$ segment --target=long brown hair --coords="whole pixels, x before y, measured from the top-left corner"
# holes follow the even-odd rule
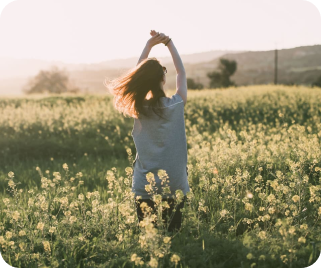
[[[108,88],[110,93],[114,95],[114,102],[113,100],[114,107],[125,115],[129,115],[131,117],[138,118],[141,113],[146,116],[150,116],[145,110],[143,106],[143,102],[148,94],[151,95],[149,107],[159,116],[163,118],[160,114],[156,113],[155,108],[160,107],[161,97],[166,97],[165,93],[162,89],[160,84],[163,78],[164,72],[163,67],[157,59],[153,57],[154,58],[147,58],[143,60],[136,66],[120,77],[107,81],[105,80],[104,85]],[[159,110],[163,112],[163,109],[156,109]]]

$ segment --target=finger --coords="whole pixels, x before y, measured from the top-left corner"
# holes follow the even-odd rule
[[[156,37],[160,40],[165,36],[162,34],[160,34]]]

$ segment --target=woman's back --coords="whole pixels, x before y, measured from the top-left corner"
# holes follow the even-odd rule
[[[145,175],[150,172],[154,174],[158,194],[162,194],[162,188],[161,181],[157,174],[159,169],[165,170],[169,177],[169,183],[171,194],[161,196],[175,198],[175,191],[180,188],[184,194],[190,191],[187,176],[187,150],[184,115],[184,103],[182,97],[176,93],[171,98],[165,97],[161,97],[161,107],[155,109],[163,109],[163,115],[164,119],[155,114],[152,109],[148,107],[148,100],[145,101],[144,107],[150,116],[140,115],[138,119],[134,118],[134,125],[132,133],[136,148],[136,158],[133,164],[134,171],[133,176],[132,192],[134,192],[136,196],[140,196],[144,199],[150,198],[150,194],[145,189],[145,185],[149,184]]]

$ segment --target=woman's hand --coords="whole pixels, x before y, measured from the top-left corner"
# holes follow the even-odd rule
[[[150,46],[152,47],[160,43],[164,43],[165,44],[169,39],[169,37],[162,33],[155,32],[154,30],[151,30],[150,34],[152,37],[147,41]]]

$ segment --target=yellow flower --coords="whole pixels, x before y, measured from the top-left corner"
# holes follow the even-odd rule
[[[164,195],[169,194],[171,194],[170,186],[165,186],[167,187],[163,187],[163,193]]]
[[[245,210],[249,210],[251,213],[253,209],[253,205],[249,203],[245,203]]]
[[[225,209],[224,208],[221,212],[220,210],[220,214],[222,218],[226,216],[229,212]]]
[[[61,205],[64,206],[68,205],[68,198],[67,197],[63,197],[59,199],[59,202],[61,202]]]
[[[258,235],[259,238],[262,239],[262,240],[266,238],[266,232],[264,231],[260,231]]]
[[[11,233],[13,232],[7,231],[6,232],[6,237],[7,239],[11,239],[13,234]]]
[[[15,186],[15,184],[13,180],[11,178],[8,182],[8,186],[11,188],[14,188]]]
[[[16,242],[13,241],[11,241],[8,243],[11,248],[15,248],[14,243]]]
[[[93,208],[94,207],[99,205],[99,201],[96,199],[92,201]]]
[[[153,200],[156,204],[157,206],[162,200],[162,196],[159,194],[157,194],[153,196]]]
[[[290,234],[295,234],[295,227],[291,226],[288,231],[289,231]]]
[[[130,167],[126,167],[125,170],[126,174],[129,175],[133,173],[133,169]]]
[[[154,175],[152,172],[148,172],[146,175],[146,178],[148,182],[152,184],[155,180]]]
[[[268,202],[272,202],[276,200],[275,195],[274,194],[270,194],[267,198]]]
[[[272,207],[268,209],[269,214],[273,214],[275,211],[275,209],[276,208]]]
[[[22,230],[20,231],[19,232],[19,236],[25,236],[26,234],[27,233],[23,230]]]
[[[33,253],[32,255],[32,259],[39,259],[40,255],[39,253]]]
[[[187,192],[186,195],[187,199],[190,200],[193,198],[193,193],[190,191],[191,192]]]
[[[151,192],[152,191],[152,187],[149,183],[148,185],[145,185],[145,189],[147,192]]]
[[[255,177],[255,181],[258,183],[262,182],[263,180],[261,175],[259,175]],[[261,171],[264,169],[261,168],[261,170],[259,168],[259,171]]]
[[[263,219],[263,222],[270,220],[270,218],[271,218],[269,214],[265,214],[267,215],[264,215],[262,221]]]
[[[248,258],[246,259],[253,259],[254,257],[252,253],[248,253],[246,257]]]
[[[298,240],[299,243],[305,243],[306,241],[307,240],[303,237],[300,237]]]
[[[307,224],[302,224],[301,226],[300,224],[300,229],[302,229],[307,230],[308,226]]]
[[[131,261],[135,261],[137,256],[137,254],[135,253],[133,254],[132,255],[130,259]]]
[[[19,243],[20,250],[23,251],[24,251],[25,247],[25,243],[23,242],[21,243]]]
[[[75,216],[71,216],[69,219],[71,223],[71,224],[77,221],[77,218]]]
[[[298,195],[294,195],[292,198],[292,199],[294,202],[298,202],[300,199],[300,198]]]
[[[57,228],[53,226],[49,228],[49,232],[51,233],[55,233],[54,232],[56,229]]]
[[[283,262],[286,263],[287,263],[288,260],[287,255],[281,255],[280,257]]]
[[[4,198],[3,201],[6,206],[8,206],[9,202],[10,204],[10,199],[6,198]]]
[[[40,222],[37,224],[37,229],[38,229],[42,231],[44,227],[44,223]]]
[[[149,266],[153,268],[157,268],[158,266],[158,262],[156,258],[151,257],[151,259],[148,264],[149,264]]]
[[[177,255],[175,254],[174,253],[170,259],[171,262],[175,262],[176,266],[177,264],[180,260],[180,257]]]
[[[177,202],[179,203],[183,201],[184,194],[182,190],[180,189],[179,189],[175,191],[176,199],[177,197]]]
[[[163,239],[164,243],[168,243],[171,239],[171,237],[164,237]]]
[[[42,242],[43,244],[45,252],[46,251],[51,251],[50,245],[49,241],[44,241]]]
[[[67,171],[68,170],[68,166],[67,163],[64,163],[63,165],[63,169]]]
[[[8,174],[8,177],[13,178],[14,176],[14,174],[11,170]]]
[[[161,202],[163,203],[162,204],[163,208],[170,208],[170,207],[167,201],[165,200]]]
[[[67,210],[68,211],[63,211],[64,215],[67,217],[69,217],[71,215],[71,211]]]
[[[135,252],[133,255],[132,253],[131,260],[133,262],[135,262],[135,265],[139,265],[140,264],[141,265],[145,262],[141,261],[141,257],[138,257],[136,253]]]
[[[28,206],[30,207],[34,205],[34,199],[33,198],[29,198],[28,201]]]
[[[12,218],[16,221],[20,218],[20,213],[18,211],[14,211],[12,214]]]

